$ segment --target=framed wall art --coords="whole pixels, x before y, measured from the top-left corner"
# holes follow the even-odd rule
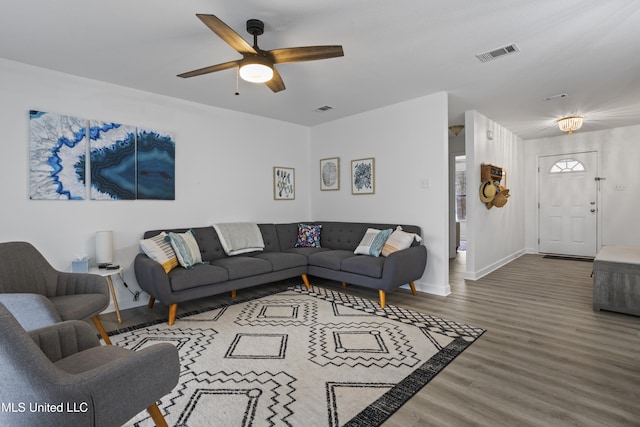
[[[30,148],[30,199],[84,200],[88,195],[91,200],[131,200],[140,199],[175,200],[175,140],[172,134],[167,132],[99,120],[66,116],[34,110],[29,110]]]
[[[277,167],[273,167],[274,191],[274,200],[291,200],[295,199],[295,168]]]
[[[320,189],[323,191],[340,190],[340,169],[339,160],[338,156],[333,158],[326,158],[320,160]]]
[[[375,194],[375,158],[364,158],[366,159],[351,160],[351,176],[352,194],[360,195],[361,194]]]

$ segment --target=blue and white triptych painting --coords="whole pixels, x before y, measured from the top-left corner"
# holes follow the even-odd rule
[[[140,199],[175,200],[175,140],[170,133],[115,123],[78,118],[31,110],[30,115],[30,199],[50,199],[83,200],[88,195],[93,200],[131,200]]]

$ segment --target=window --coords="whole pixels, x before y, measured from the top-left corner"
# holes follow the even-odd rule
[[[456,221],[466,221],[466,156],[456,156],[455,169],[455,199]]]
[[[564,159],[556,162],[551,168],[549,172],[552,173],[577,172],[585,171],[584,165],[578,161],[573,159]]]

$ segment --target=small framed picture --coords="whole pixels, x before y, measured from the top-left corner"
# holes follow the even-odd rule
[[[340,190],[340,170],[339,157],[334,157],[332,158],[326,158],[320,160],[320,189],[323,191]]]
[[[367,159],[351,160],[351,174],[352,194],[360,195],[361,194],[375,194],[375,158],[365,158]]]
[[[277,167],[273,167],[274,191],[274,200],[291,200],[295,199],[295,168]]]

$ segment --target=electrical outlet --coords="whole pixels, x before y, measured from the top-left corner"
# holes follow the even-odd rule
[[[424,189],[429,188],[430,188],[430,179],[426,178],[422,178],[420,181],[420,187]]]

